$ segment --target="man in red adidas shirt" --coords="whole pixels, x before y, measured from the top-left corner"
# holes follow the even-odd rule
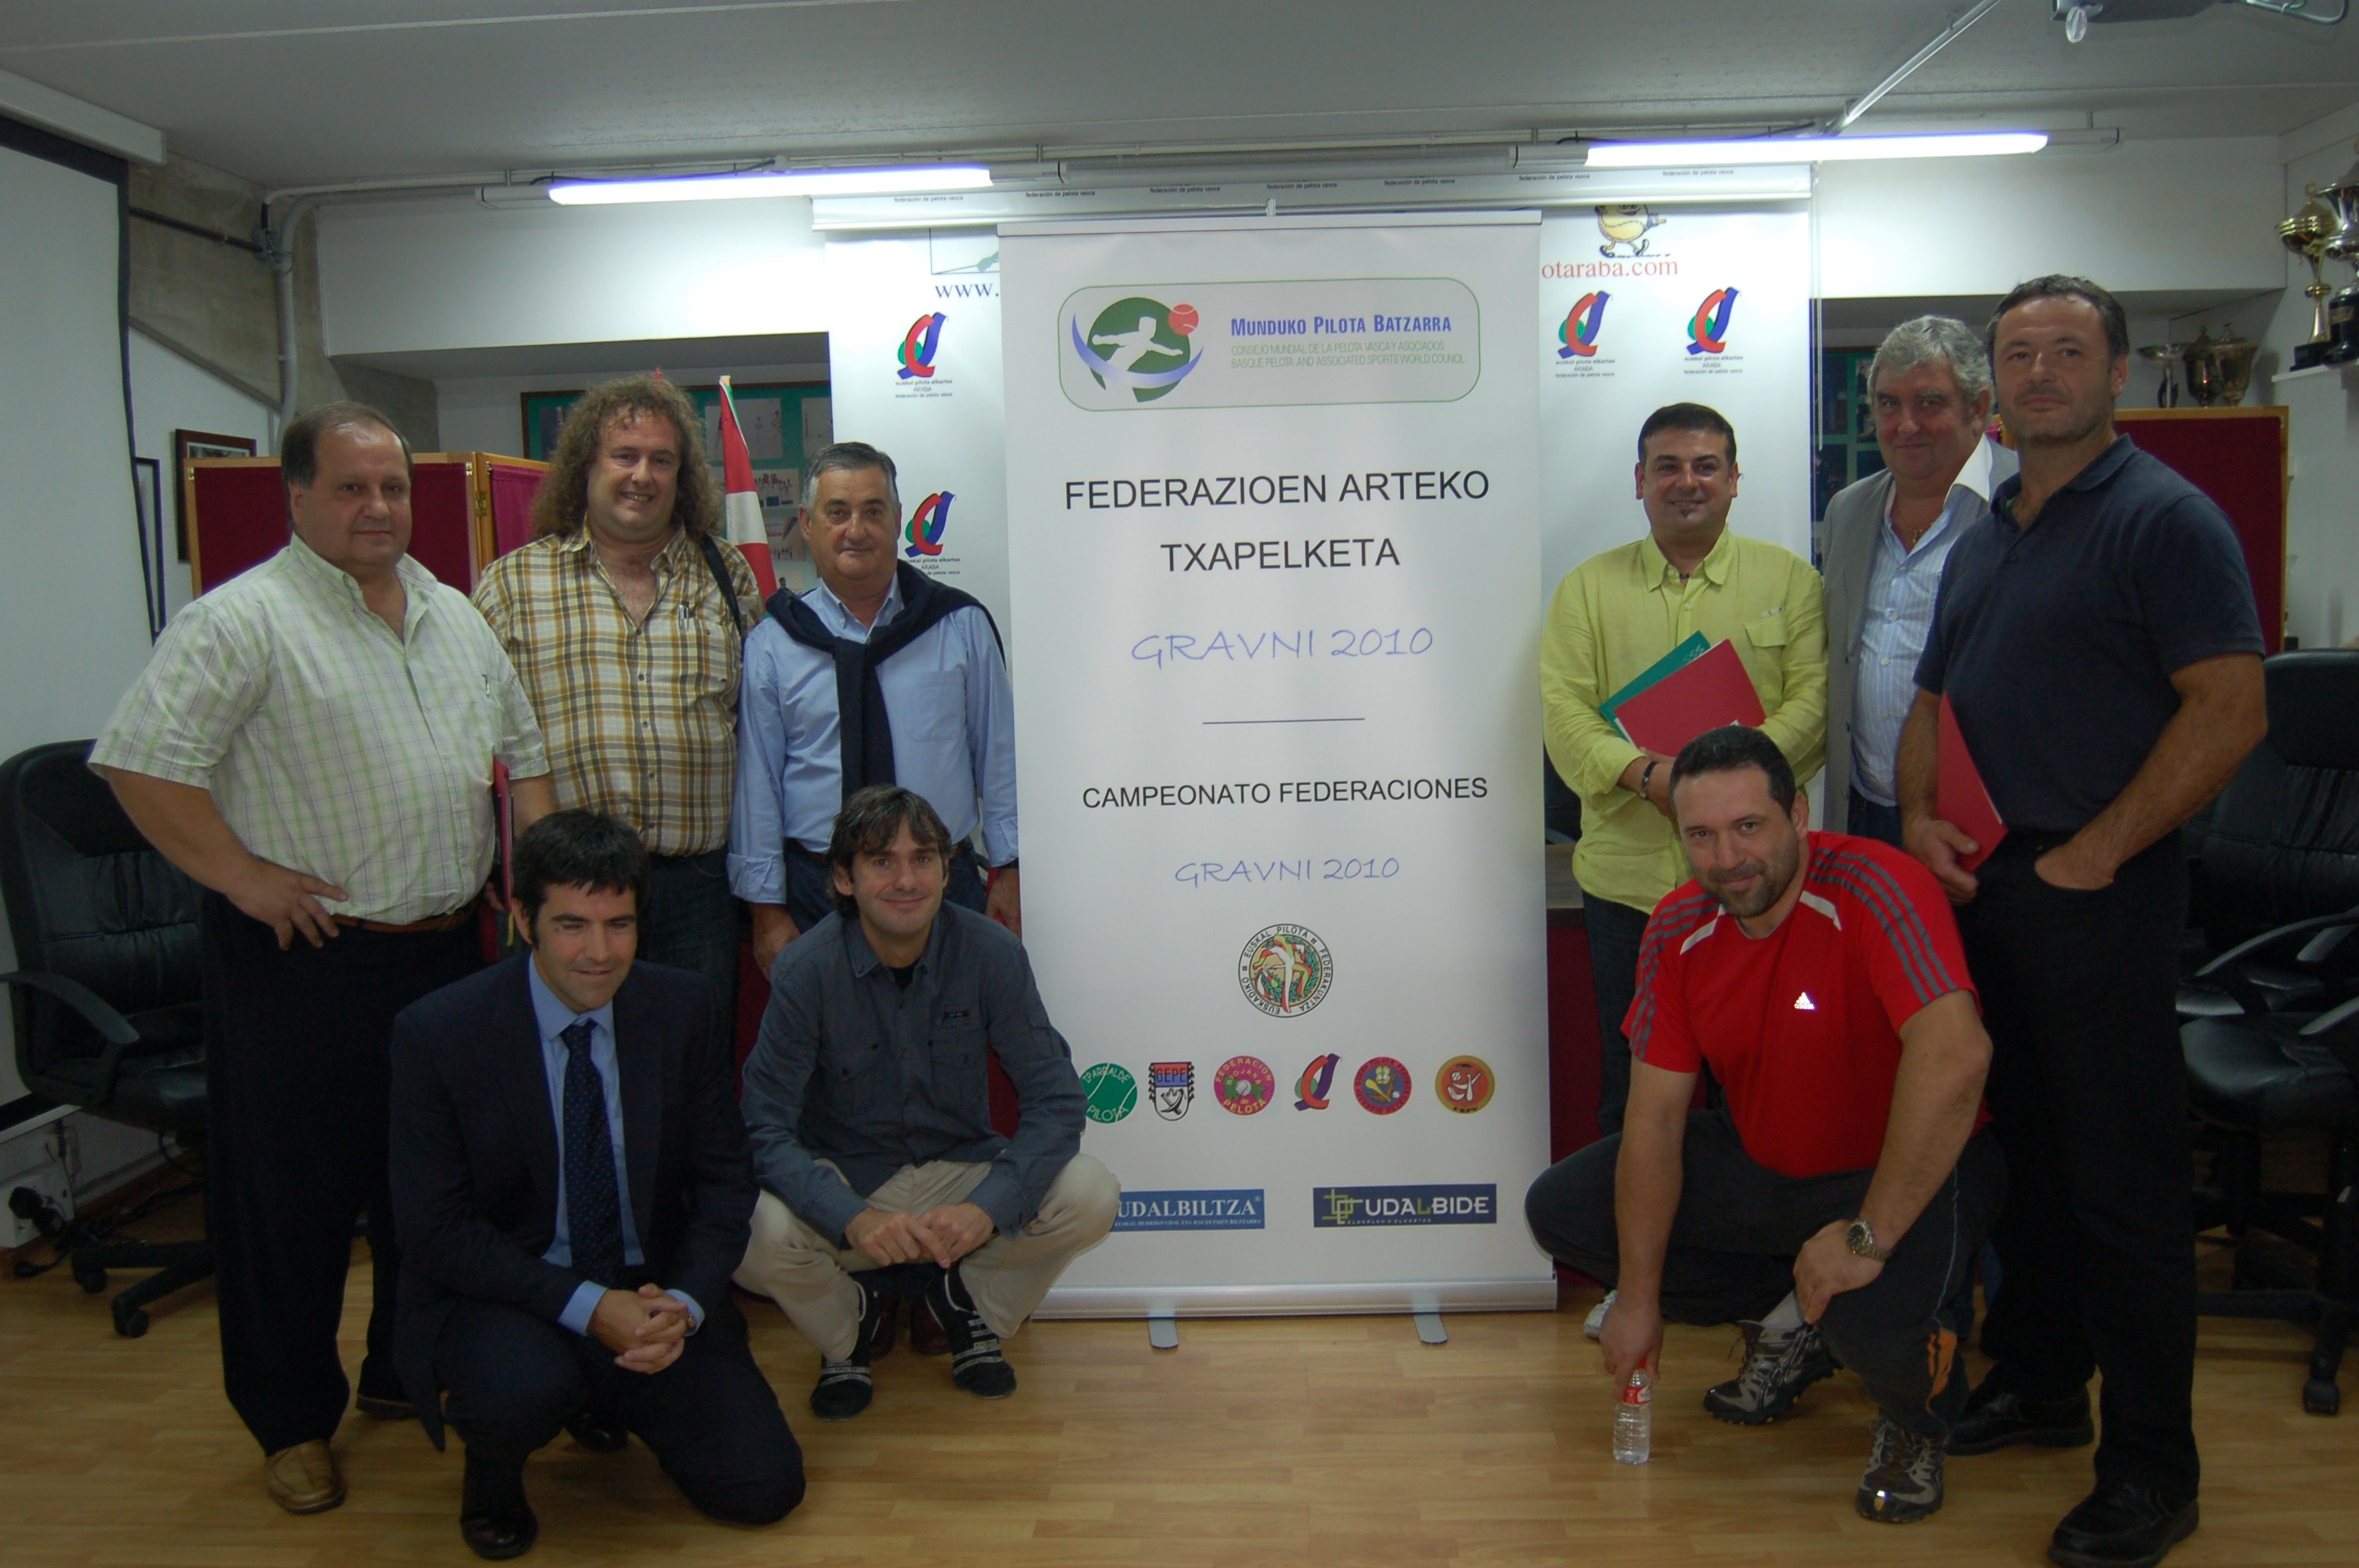
[[[1966,1391],[1954,1356],[1971,1294],[1971,1264],[2005,1188],[1993,1140],[1978,1134],[1989,1050],[1948,903],[1931,875],[1903,853],[1869,839],[1809,830],[1807,808],[1781,752],[1758,730],[1731,726],[1698,737],[1675,760],[1670,786],[1679,835],[1695,876],[1656,906],[1641,945],[1636,998],[1625,1022],[1636,1064],[1625,1128],[1543,1173],[1527,1196],[1534,1237],[1556,1258],[1619,1289],[1600,1341],[1616,1387],[1660,1355],[1663,1322],[1747,1322],[1755,1339],[1745,1372],[1707,1394],[1706,1407],[1722,1419],[1756,1425],[1788,1413],[1801,1390],[1842,1364],[1859,1375],[1881,1414],[1855,1506],[1869,1519],[1906,1523],[1939,1509],[1949,1427]],[[1691,1111],[1699,1070],[1707,1063],[1726,1096],[1724,1108]]]

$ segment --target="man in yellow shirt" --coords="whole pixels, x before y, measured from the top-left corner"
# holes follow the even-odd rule
[[[1690,874],[1669,813],[1669,756],[1647,752],[1625,739],[1599,708],[1693,633],[1733,643],[1767,716],[1761,726],[1804,782],[1820,771],[1825,742],[1827,666],[1822,583],[1810,563],[1783,547],[1729,533],[1725,522],[1739,488],[1735,435],[1725,418],[1709,406],[1685,402],[1657,409],[1641,427],[1635,484],[1650,528],[1647,535],[1590,558],[1566,576],[1554,595],[1544,627],[1540,667],[1546,746],[1556,770],[1582,801],[1582,834],[1572,862],[1583,901],[1603,1050],[1601,1129],[1619,1131],[1630,1078],[1630,1054],[1621,1026],[1633,998],[1639,943],[1652,908]]]

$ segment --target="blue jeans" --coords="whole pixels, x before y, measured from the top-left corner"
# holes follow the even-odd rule
[[[688,969],[705,975],[715,986],[729,1037],[734,1040],[740,973],[741,912],[727,881],[725,849],[701,855],[652,858],[650,890],[640,926],[638,959]]]
[[[1877,839],[1896,848],[1902,848],[1900,811],[1897,806],[1884,806],[1865,797],[1855,786],[1849,790],[1846,831],[1853,835]]]

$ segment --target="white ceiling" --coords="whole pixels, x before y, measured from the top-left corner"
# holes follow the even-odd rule
[[[164,130],[173,151],[276,187],[367,178],[790,154],[825,157],[1045,148],[1057,152],[1495,136],[1690,124],[1758,124],[1825,115],[1869,87],[1937,32],[1965,0],[373,0],[365,5],[303,0],[0,0],[0,67]],[[2094,27],[2082,45],[2067,44],[2046,0],[2009,0],[1891,96],[1868,120],[2118,126],[2130,137],[2280,134],[2359,100],[2359,20],[2331,29],[2225,5],[2186,21]]]

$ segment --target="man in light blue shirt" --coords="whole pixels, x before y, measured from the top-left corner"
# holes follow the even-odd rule
[[[1984,438],[1993,399],[1989,362],[1979,334],[1961,321],[1929,315],[1905,322],[1887,334],[1869,368],[1868,384],[1885,470],[1849,485],[1830,502],[1825,523],[1826,611],[1830,661],[1825,816],[1830,828],[1900,844],[1896,771],[1899,729],[1916,697],[1915,671],[1930,627],[1944,563],[1957,538],[1989,511],[1992,490],[2017,467],[2012,454]]]
[[[787,944],[832,911],[824,857],[842,801],[870,784],[898,784],[922,796],[944,820],[956,844],[946,897],[1020,931],[1012,693],[996,627],[979,601],[896,560],[902,514],[893,460],[864,442],[832,445],[815,458],[805,488],[801,523],[821,584],[799,599],[783,590],[769,601],[770,617],[747,640],[728,866],[732,890],[753,908],[755,957],[766,973]],[[970,841],[979,825],[992,877],[987,890]]]

